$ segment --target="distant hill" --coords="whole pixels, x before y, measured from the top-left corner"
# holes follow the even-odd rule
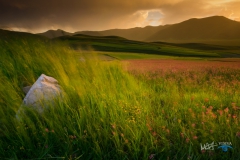
[[[96,36],[105,36],[97,31],[81,31],[79,32],[75,32],[74,35],[82,34],[83,35]]]
[[[60,41],[67,45],[73,49],[77,50],[86,51],[87,54],[89,50],[90,51],[94,51],[107,52],[106,54],[110,52],[119,53],[119,54],[123,53],[128,54],[135,53],[152,54],[172,56],[195,57],[239,57],[240,55],[239,50],[240,46],[227,46],[213,45],[194,43],[176,44],[172,43],[160,42],[145,42],[130,40],[117,36],[92,36],[80,34],[72,35],[61,36],[56,38],[50,39],[46,37],[39,35],[29,33],[12,31],[2,30],[0,28],[0,41],[3,42],[12,43],[14,48],[14,43],[20,43],[25,44],[25,42],[36,42],[34,41],[41,42],[53,42]]]
[[[168,25],[160,26],[152,27],[154,26],[149,26],[142,28],[139,27],[127,29],[113,29],[102,31],[81,31],[73,33],[69,33],[62,30],[50,30],[44,33],[39,34],[50,38],[54,38],[62,36],[79,34],[93,36],[117,36],[125,38],[130,40],[152,42],[157,42],[180,43],[203,43],[210,44],[225,45],[240,46],[240,22],[232,20],[222,16],[213,16],[211,17],[203,18],[199,19],[195,18],[184,21],[180,23]]]
[[[70,33],[59,29],[57,30],[49,30],[43,33],[39,33],[38,35],[40,35],[50,38],[54,38],[62,36],[71,35],[73,35],[73,33]]]
[[[127,39],[141,41],[145,41],[146,39],[149,35],[153,35],[162,30],[169,27],[169,25],[165,25],[167,26],[156,26],[158,27],[149,26],[142,28],[138,27],[129,29],[114,29],[102,31],[85,31],[75,32],[75,34],[81,34],[95,36],[119,36]]]
[[[180,43],[203,43],[227,45],[240,45],[240,22],[231,20],[225,17],[221,16],[214,16],[210,17],[204,18],[199,19],[195,18],[179,23],[170,25],[160,26],[155,27],[149,26],[142,28],[120,29],[115,29],[103,31],[99,31],[95,32],[94,31],[82,32],[76,32],[83,34],[97,36],[103,36],[114,35],[126,38],[132,40],[144,41],[153,42],[159,41],[163,42]]]
[[[191,19],[177,24],[171,25],[171,26],[160,31],[159,31],[146,39],[144,40],[149,41],[161,41],[176,42],[187,41],[191,42],[196,41],[200,41],[221,40],[229,40],[240,39],[240,24],[239,22],[228,19],[222,16],[213,16],[215,17],[210,17],[199,19]]]
[[[13,39],[22,38],[20,39],[29,38],[33,38],[34,40],[38,39],[42,39],[47,40],[47,38],[45,37],[30,33],[24,32],[12,31],[0,29],[0,39]]]

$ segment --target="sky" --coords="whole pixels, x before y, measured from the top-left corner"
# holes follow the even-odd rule
[[[55,30],[60,29],[70,32],[90,30],[99,31],[99,30],[116,29],[124,29],[138,27],[144,27],[149,25],[154,26],[177,23],[192,18],[200,18],[218,15],[226,17],[233,20],[240,21],[240,0],[0,0],[0,28],[26,32],[39,33],[51,29]]]

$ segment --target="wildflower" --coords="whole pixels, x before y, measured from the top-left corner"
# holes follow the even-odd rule
[[[180,133],[181,137],[184,138],[184,133]]]
[[[239,139],[240,137],[240,132],[237,132],[236,135]]]
[[[170,131],[168,128],[166,131],[169,135]]]
[[[192,125],[193,129],[196,125],[194,122]]]
[[[114,123],[112,126],[113,129],[116,129],[116,125]]]
[[[200,151],[204,154],[206,151],[207,150],[202,150]]]
[[[124,135],[125,134],[121,133],[121,137],[124,137]]]
[[[128,140],[126,138],[125,143],[128,143]]]
[[[223,113],[223,111],[222,110],[218,110],[218,111],[220,115],[220,117]]]
[[[206,102],[209,102],[209,99],[207,98],[206,97],[204,101]]]
[[[151,154],[149,157],[150,160],[153,159],[156,154]]]
[[[53,130],[50,132],[54,133],[56,131]]]
[[[154,131],[153,133],[152,131],[152,135],[155,136],[158,134]]]
[[[229,111],[228,107],[224,109],[224,113],[225,111],[226,113]]]
[[[189,138],[186,138],[186,143],[187,143],[191,140]]]
[[[218,117],[214,114],[212,114],[212,118],[216,118]]]
[[[236,110],[239,108],[235,105],[234,107],[233,105],[233,109]]]
[[[232,118],[235,119],[238,117],[235,115],[233,115]]]
[[[213,156],[214,154],[211,150],[209,153],[209,156]]]
[[[181,119],[178,119],[178,123],[181,123]]]
[[[152,127],[149,126],[148,129],[150,131],[152,131]]]
[[[76,136],[74,135],[70,135],[69,138],[72,139],[76,139]]]
[[[236,103],[233,102],[232,105],[232,107],[236,107]]]
[[[191,98],[191,100],[192,102],[195,98],[193,95]]]
[[[44,131],[49,132],[49,129],[47,128],[44,129],[46,130]]]
[[[194,141],[195,140],[199,138],[196,136],[193,137]]]
[[[192,109],[191,108],[187,109],[190,111],[188,112],[192,112]]]

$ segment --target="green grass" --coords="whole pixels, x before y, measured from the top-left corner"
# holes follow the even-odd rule
[[[213,69],[191,72],[163,72],[139,74],[135,73],[129,73],[123,69],[120,62],[104,62],[86,58],[86,62],[80,62],[79,57],[85,54],[79,56],[79,52],[72,50],[63,42],[54,42],[31,38],[14,38],[6,36],[0,40],[0,52],[1,56],[0,67],[0,155],[0,159],[85,159],[147,159],[152,154],[156,154],[154,159],[239,159],[240,145],[240,139],[236,134],[240,132],[239,121],[240,115],[239,111],[240,101],[239,93],[240,89],[240,70],[226,69]],[[39,115],[35,112],[26,108],[26,114],[19,123],[14,116],[21,105],[24,94],[21,88],[27,85],[31,85],[43,73],[57,79],[65,92],[64,101],[45,111],[43,115]],[[209,143],[213,141],[218,142],[231,142],[234,149],[224,154],[220,149],[202,154],[200,150],[200,143]]]
[[[100,53],[102,52],[97,52],[97,53],[112,57],[113,57],[120,60],[135,59],[155,59],[170,58],[175,58],[172,56],[166,56],[151,54],[135,53],[127,53],[111,52],[106,52]]]
[[[207,58],[216,57],[240,57],[239,52],[239,47],[235,46],[223,46],[204,44],[193,43],[179,44],[159,42],[153,43],[142,42],[129,40],[120,37],[112,36],[102,37],[82,35],[77,35],[73,36],[65,36],[57,38],[66,42],[73,48],[77,50],[79,49],[84,50],[90,50],[106,52],[129,53],[136,53],[149,54],[165,56],[191,57],[209,57]]]

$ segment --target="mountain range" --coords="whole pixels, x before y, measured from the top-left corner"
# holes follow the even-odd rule
[[[232,20],[222,16],[213,16],[199,19],[195,18],[184,21],[180,23],[161,26],[149,26],[142,28],[139,27],[127,29],[113,29],[101,31],[82,31],[71,33],[61,30],[50,30],[46,32],[39,34],[51,38],[55,38],[60,36],[80,34],[88,35],[93,36],[117,36],[132,40],[151,42],[155,42],[159,41],[163,42],[180,43],[187,43],[191,42],[204,43],[211,43],[220,44],[224,43],[233,44],[240,44],[240,22]]]

